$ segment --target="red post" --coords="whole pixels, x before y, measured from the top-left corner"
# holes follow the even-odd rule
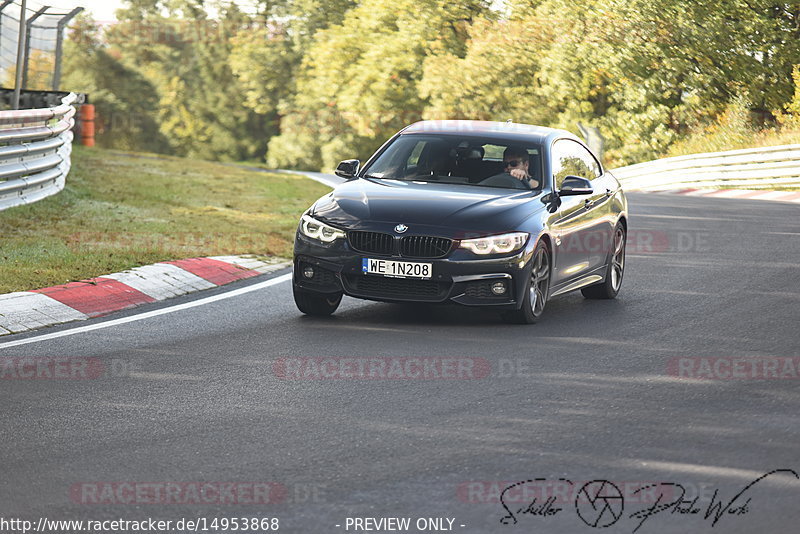
[[[88,147],[95,147],[95,108],[93,104],[85,104],[80,107],[79,113],[81,144]]]

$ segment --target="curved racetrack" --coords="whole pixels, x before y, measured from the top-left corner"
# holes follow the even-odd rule
[[[552,505],[564,509],[550,516],[519,516],[517,525],[503,525],[495,491],[513,482],[536,478],[567,479],[577,486],[601,478],[621,485],[680,482],[704,513],[715,488],[725,504],[754,479],[773,469],[800,469],[800,381],[787,370],[800,356],[800,206],[765,202],[695,198],[665,194],[630,194],[631,226],[626,273],[617,301],[586,301],[577,293],[552,300],[541,323],[530,326],[505,325],[493,312],[462,308],[393,305],[347,299],[330,319],[304,318],[294,307],[288,282],[173,313],[54,339],[36,340],[41,334],[73,329],[75,325],[0,340],[0,357],[86,357],[110,374],[93,380],[0,380],[2,446],[0,496],[4,517],[64,519],[279,517],[283,533],[345,532],[346,517],[449,517],[458,532],[590,532],[571,501]],[[700,514],[664,513],[648,519],[638,532],[791,532],[800,521],[800,480],[787,473],[770,476],[749,490],[746,513],[725,515],[715,527]],[[288,379],[275,376],[276,360],[324,357],[391,358],[453,357],[492,368],[474,380],[409,378],[404,380]],[[283,502],[266,504],[149,504],[142,495],[127,504],[110,497],[93,504],[90,489],[103,482],[252,482],[277,484]],[[755,379],[740,366],[780,358],[782,378]],[[629,495],[621,518],[604,532],[632,532],[639,522],[629,516],[645,506]],[[694,364],[715,366],[713,379],[678,378],[675,372]],[[209,292],[131,311],[128,316],[209,296]],[[240,289],[264,279],[237,284]],[[7,346],[25,338],[33,342]]]

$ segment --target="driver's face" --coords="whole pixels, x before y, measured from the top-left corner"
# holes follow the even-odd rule
[[[527,158],[523,158],[516,156],[512,156],[504,160],[504,168],[508,170],[520,168],[527,172],[528,170],[529,162]]]

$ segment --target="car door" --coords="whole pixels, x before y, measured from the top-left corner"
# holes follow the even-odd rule
[[[598,161],[588,149],[579,143],[572,141],[571,149],[573,156],[581,161],[580,167],[584,174],[578,175],[590,180],[593,191],[590,197],[584,197],[587,212],[584,218],[584,222],[587,226],[584,237],[584,245],[587,253],[588,271],[592,272],[605,266],[613,232],[614,219],[612,215],[610,199],[610,190],[607,178],[603,174],[602,167]]]
[[[591,240],[590,232],[591,220],[587,206],[591,201],[591,195],[561,196],[557,209],[556,216],[553,221],[552,228],[554,235],[554,285],[565,283],[582,277],[590,270],[589,257],[587,250],[587,242]],[[555,191],[560,190],[565,177],[570,175],[591,178],[577,149],[580,145],[569,139],[560,139],[554,142],[551,151],[551,164]]]

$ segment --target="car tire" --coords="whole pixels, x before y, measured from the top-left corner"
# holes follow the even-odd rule
[[[505,313],[505,319],[509,322],[517,324],[532,324],[538,321],[542,315],[549,296],[550,283],[552,268],[550,250],[546,242],[540,241],[534,250],[531,261],[531,274],[526,285],[525,296],[520,309]]]
[[[581,291],[584,297],[588,299],[612,299],[616,297],[621,286],[625,265],[625,253],[627,232],[623,224],[618,223],[614,231],[612,244],[612,248],[609,252],[609,257],[604,281],[600,283],[583,288]]]
[[[321,293],[305,291],[293,285],[293,293],[296,306],[302,313],[313,316],[328,316],[335,312],[339,305],[342,299],[342,292],[334,293]]]

